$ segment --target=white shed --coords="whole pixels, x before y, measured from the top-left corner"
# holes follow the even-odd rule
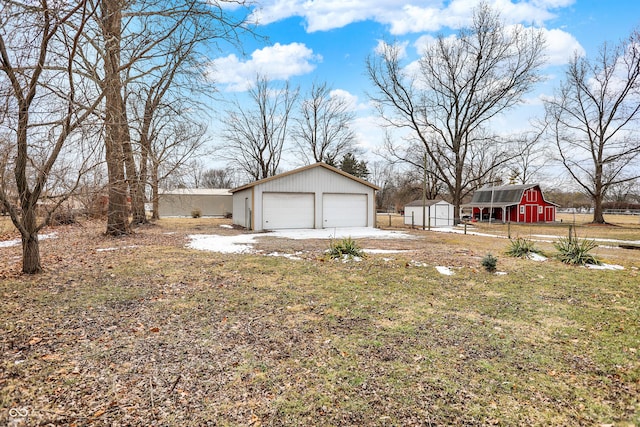
[[[324,163],[320,162],[248,184],[231,190],[233,197],[233,223],[257,231],[266,230],[308,228],[360,227],[375,227],[375,191],[380,189],[377,186]]]
[[[163,190],[159,192],[159,217],[191,216],[194,210],[199,210],[202,216],[225,217],[232,213],[232,195],[228,189],[177,189],[173,190]]]
[[[440,199],[434,200],[426,200],[424,204],[424,210],[427,220],[424,224],[426,228],[435,227],[448,227],[454,225],[454,207],[452,204]],[[404,217],[404,221],[405,225],[413,225],[419,228],[423,226],[423,201],[420,199],[409,203],[405,206]]]

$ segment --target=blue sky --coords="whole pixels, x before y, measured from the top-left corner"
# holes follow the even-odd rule
[[[417,58],[416,44],[426,37],[452,33],[469,21],[478,0],[439,1],[435,0],[261,0],[253,10],[252,18],[258,20],[257,32],[267,38],[263,40],[250,38],[243,39],[244,55],[234,50],[223,52],[213,62],[213,73],[221,97],[229,100],[241,97],[258,72],[275,81],[288,80],[304,92],[314,80],[327,83],[340,94],[351,100],[359,119],[354,124],[360,146],[370,153],[381,143],[383,131],[376,126],[375,111],[368,105],[367,92],[373,90],[366,75],[365,61],[382,39],[406,44],[406,54],[409,61]],[[562,76],[563,67],[574,51],[590,56],[595,54],[603,42],[615,42],[627,36],[640,22],[640,1],[602,0],[488,0],[489,5],[498,10],[506,24],[532,25],[544,29],[547,38],[549,63],[544,72],[549,78],[528,97],[528,107],[506,114],[501,121],[523,130],[528,128],[528,120],[540,112],[538,99],[545,94],[551,94]]]

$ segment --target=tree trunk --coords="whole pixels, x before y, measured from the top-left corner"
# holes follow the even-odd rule
[[[26,274],[34,274],[42,272],[41,260],[40,256],[38,235],[35,210],[35,206],[30,206],[28,205],[23,208],[22,215],[22,222],[23,228],[20,229],[21,235],[23,254],[23,261],[22,272]]]
[[[105,44],[105,74],[103,84],[105,95],[105,146],[109,183],[109,202],[107,216],[107,234],[116,236],[130,233],[130,228],[128,220],[127,192],[127,185],[125,179],[122,125],[127,126],[123,109],[122,91],[122,84],[119,73],[120,61],[121,15],[122,0],[102,0],[103,29]]]
[[[141,189],[141,181],[137,170],[132,148],[128,125],[126,125],[127,121],[125,119],[125,125],[122,130],[123,134],[123,150],[126,175],[131,198],[132,224],[142,224],[147,223],[146,215],[144,205],[144,192],[143,185]],[[126,112],[123,105],[124,116],[126,117]]]
[[[152,189],[152,198],[153,208],[152,219],[156,220],[160,218],[159,213],[159,192],[158,171],[158,167],[155,163],[152,167],[151,185]]]
[[[603,209],[602,202],[603,204],[603,199],[601,195],[597,195],[593,197],[594,206],[593,223],[600,224],[604,224],[606,223],[604,218]]]

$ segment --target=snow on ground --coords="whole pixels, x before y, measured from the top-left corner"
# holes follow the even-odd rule
[[[257,234],[240,234],[229,236],[215,235],[193,235],[187,236],[192,240],[187,246],[194,249],[216,252],[223,253],[250,253],[254,252],[253,244],[256,243],[255,238],[261,236]]]
[[[266,256],[279,257],[283,257],[292,260],[302,260],[304,259],[299,256],[303,254],[302,252],[297,252],[294,254],[290,254],[277,252],[274,252],[266,254]]]
[[[348,227],[346,228],[314,229],[303,229],[277,230],[266,234],[262,234],[263,236],[287,238],[296,240],[317,239],[338,239],[351,237],[352,238],[391,239],[413,239],[417,237],[401,231],[384,230],[370,227]]]
[[[586,264],[585,266],[590,269],[603,270],[624,270],[624,267],[619,265],[605,264],[598,265],[590,264]]]
[[[128,249],[136,248],[139,246],[135,245],[130,245],[128,246],[118,247],[100,248],[96,249],[96,252],[117,251],[117,250]]]
[[[640,245],[640,240],[632,241],[615,239],[597,238],[589,239],[598,242],[608,243]],[[432,231],[441,232],[456,233],[460,234],[465,233],[463,226],[458,226],[456,227],[435,227],[430,230]],[[541,240],[536,240],[534,241],[552,242],[563,236],[552,235],[534,234],[531,236]],[[467,227],[466,234],[487,237],[506,238],[508,237],[493,234],[476,232],[471,230],[471,227]]]
[[[539,262],[546,261],[547,259],[546,257],[542,255],[537,253],[532,252],[527,255],[527,257],[528,259]]]
[[[448,267],[444,266],[437,266],[435,267],[438,272],[443,275],[449,275],[449,276],[454,274],[452,270]]]
[[[13,239],[15,240],[4,241],[0,241],[0,248],[10,247],[20,245],[21,243],[21,239]],[[52,233],[40,235],[38,237],[39,240],[43,240],[51,238],[57,238],[57,233],[53,232],[55,233]]]
[[[219,226],[220,228],[233,229],[233,226],[232,226],[228,224],[222,224]]]
[[[368,227],[366,228],[311,229],[287,230],[281,230],[267,233],[241,234],[229,236],[215,235],[193,235],[187,236],[192,240],[187,246],[194,249],[225,253],[251,253],[255,252],[253,245],[257,243],[256,239],[263,237],[272,237],[293,239],[298,240],[311,239],[354,238],[391,239],[416,238],[404,232],[383,230]],[[371,252],[375,250],[365,250],[365,252],[372,253],[395,253],[401,251],[387,252]]]
[[[382,249],[365,249],[367,248],[361,250],[364,252],[370,254],[390,254],[399,253],[410,252],[407,250],[396,250],[390,249],[392,250]]]

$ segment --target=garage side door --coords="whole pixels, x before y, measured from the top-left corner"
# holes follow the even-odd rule
[[[263,229],[270,230],[287,229],[314,228],[314,194],[304,193],[263,193]]]
[[[323,228],[342,227],[367,227],[367,194],[336,194],[328,193],[323,195]]]

